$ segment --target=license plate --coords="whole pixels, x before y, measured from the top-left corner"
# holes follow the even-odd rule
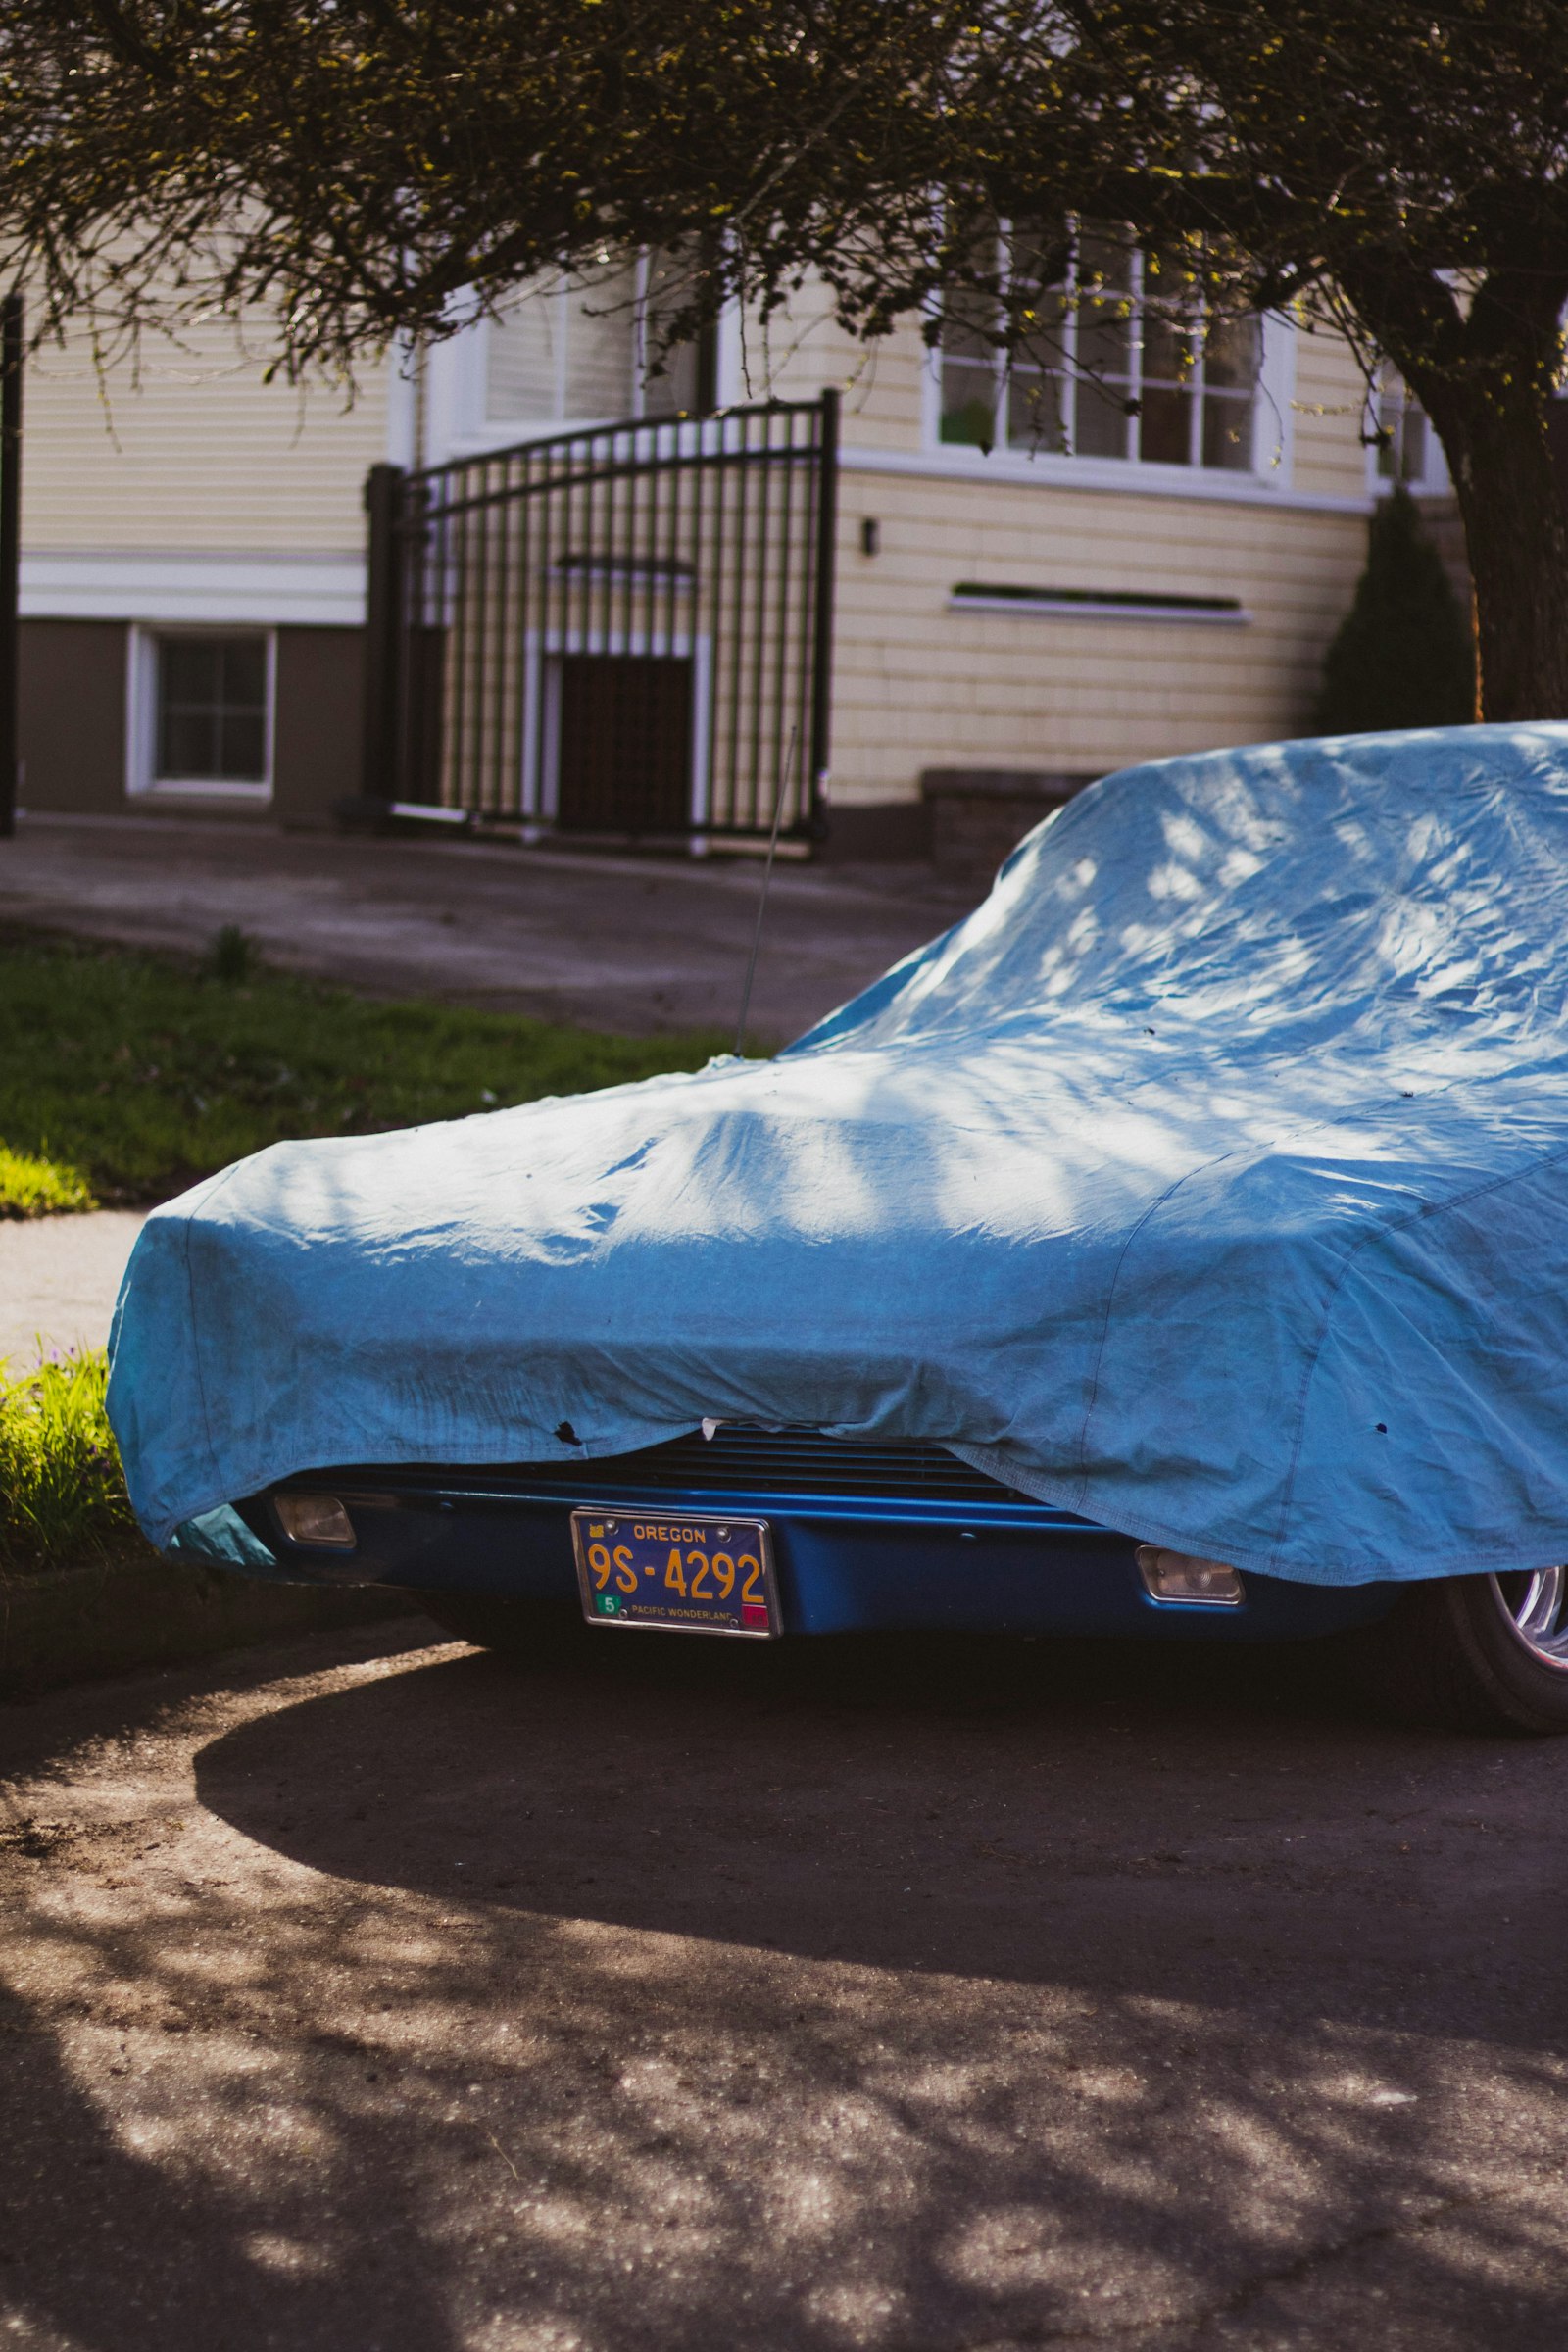
[[[755,1520],[703,1515],[657,1516],[576,1508],[571,1516],[573,1545],[584,1613],[591,1623],[769,1639],[781,1632],[767,1523]]]

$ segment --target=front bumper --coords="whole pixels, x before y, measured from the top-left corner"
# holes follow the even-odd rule
[[[1136,1540],[1020,1494],[930,1448],[879,1446],[863,1469],[810,1447],[781,1446],[783,1467],[758,1446],[699,1450],[700,1441],[684,1442],[602,1464],[465,1468],[353,1467],[296,1476],[235,1507],[282,1574],[301,1581],[372,1583],[416,1589],[579,1602],[568,1521],[576,1504],[624,1513],[748,1515],[769,1522],[785,1633],[804,1636],[878,1629],[1266,1641],[1313,1638],[1376,1620],[1393,1604],[1394,1585],[1327,1590],[1248,1574],[1243,1604],[1232,1609],[1152,1599],[1135,1566]],[[290,1543],[273,1505],[276,1494],[327,1493],[340,1498],[355,1531],[353,1550]],[[882,1492],[843,1491],[876,1475]],[[937,1470],[916,1476],[916,1458]]]

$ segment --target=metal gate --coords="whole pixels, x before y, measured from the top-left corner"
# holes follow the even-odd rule
[[[18,684],[22,407],[24,344],[23,299],[14,293],[0,301],[0,839],[14,834],[18,769]]]
[[[816,402],[758,406],[699,419],[632,421],[552,437],[413,472],[377,466],[369,478],[368,661],[365,785],[368,795],[415,812],[444,810],[502,825],[647,841],[760,836],[810,837],[816,831],[828,756],[839,395],[830,390]]]

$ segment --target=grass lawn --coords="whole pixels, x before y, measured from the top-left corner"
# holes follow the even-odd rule
[[[104,1407],[108,1361],[101,1348],[51,1359],[19,1378],[8,1377],[0,1365],[0,1576],[88,1564],[141,1545],[122,1479],[118,1452]]]
[[[225,934],[206,967],[172,957],[12,932],[0,935],[0,1215],[34,1215],[72,1207],[156,1201],[243,1155],[282,1138],[372,1132],[699,1066],[726,1043],[714,1033],[638,1040],[421,1001],[387,1004],[253,966],[238,936]]]

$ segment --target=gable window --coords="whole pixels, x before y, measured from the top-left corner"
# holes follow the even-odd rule
[[[712,406],[711,336],[676,345],[661,361],[662,324],[683,298],[683,271],[666,257],[649,257],[630,266],[607,260],[565,280],[529,288],[485,328],[484,423],[536,427],[698,414]]]
[[[1003,230],[996,247],[997,297],[964,291],[948,302],[942,329],[940,437],[944,443],[1122,463],[1252,472],[1262,331],[1256,317],[1211,317],[1180,261],[1137,249],[1113,231],[1085,224],[1054,252],[1020,230]],[[996,341],[1008,311],[1027,321],[1025,343],[1009,356]]]

